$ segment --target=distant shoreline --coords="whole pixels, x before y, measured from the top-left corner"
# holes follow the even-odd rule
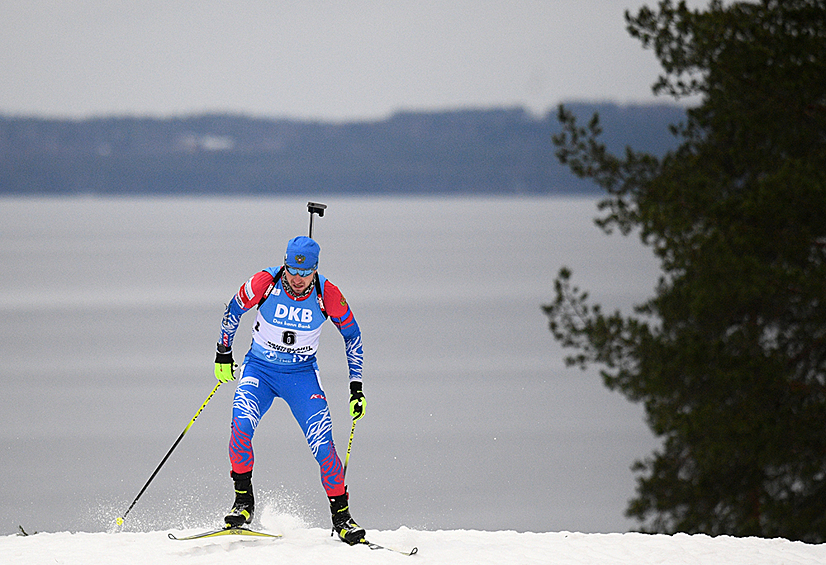
[[[552,137],[561,130],[553,112],[539,118],[520,108],[398,113],[383,121],[334,124],[216,115],[161,119],[121,117],[64,120],[0,116],[0,195],[249,195],[307,195],[320,193],[340,195],[600,195],[601,189],[576,177],[557,161]],[[598,112],[604,132],[602,139],[609,151],[622,152],[626,146],[660,156],[677,145],[668,127],[684,118],[684,107],[660,104],[629,106],[606,103],[573,103],[565,105],[583,122]]]

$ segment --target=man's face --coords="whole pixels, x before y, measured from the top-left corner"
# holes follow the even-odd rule
[[[303,293],[311,283],[315,272],[313,269],[303,270],[299,270],[288,268],[286,271],[286,278],[291,288],[298,294]],[[302,272],[310,271],[306,276],[302,276]]]

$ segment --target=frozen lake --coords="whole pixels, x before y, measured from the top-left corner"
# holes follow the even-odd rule
[[[635,489],[630,466],[657,445],[643,421],[643,409],[604,388],[595,368],[585,372],[563,366],[564,353],[552,338],[540,306],[553,300],[553,278],[562,265],[574,270],[574,281],[607,310],[629,309],[651,295],[659,272],[652,254],[635,239],[604,235],[594,224],[595,198],[349,198],[313,196],[329,205],[325,216],[314,221],[314,236],[322,247],[320,271],[343,290],[364,333],[366,414],[356,428],[348,475],[353,515],[366,528],[472,529],[534,531],[624,532],[635,525],[622,514]],[[214,346],[224,305],[253,272],[281,262],[287,239],[308,233],[307,199],[221,199],[116,198],[30,199],[0,198],[0,308],[4,359],[0,468],[6,477],[0,489],[0,533],[13,533],[19,525],[39,531],[104,531],[123,513],[213,387]],[[214,524],[233,500],[227,451],[233,382],[220,389],[127,518],[127,531]],[[316,465],[285,405],[277,401],[257,430],[255,484],[259,503],[296,514],[312,526],[327,525],[328,512]],[[334,421],[338,450],[343,459],[349,432],[347,377],[341,337],[330,323],[324,332],[319,362]],[[252,312],[244,318],[236,339],[237,361],[249,345]]]

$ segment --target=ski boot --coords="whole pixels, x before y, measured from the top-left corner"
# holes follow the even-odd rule
[[[254,510],[254,499],[251,480],[252,471],[246,473],[238,474],[232,471],[230,476],[234,479],[235,499],[231,512],[224,519],[227,528],[234,528],[241,527],[252,522]]]
[[[357,525],[350,515],[348,501],[349,495],[345,489],[345,493],[339,496],[329,498],[331,510],[333,527],[333,533],[337,535],[340,540],[350,545],[354,545],[359,543],[363,543],[366,533],[364,529]]]

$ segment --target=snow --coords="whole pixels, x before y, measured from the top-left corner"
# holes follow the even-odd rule
[[[73,564],[92,565],[167,565],[174,563],[205,565],[236,563],[247,565],[285,563],[292,565],[347,564],[361,565],[403,563],[413,564],[477,565],[509,563],[517,564],[592,565],[811,565],[826,563],[826,545],[814,545],[780,539],[713,537],[702,535],[653,535],[634,533],[595,534],[563,532],[533,533],[529,532],[460,530],[425,531],[402,528],[392,531],[368,531],[369,540],[386,546],[408,550],[415,546],[419,550],[415,556],[407,556],[384,550],[372,550],[365,546],[349,547],[331,537],[328,529],[307,527],[299,518],[265,511],[260,524],[261,529],[284,535],[277,539],[251,538],[230,536],[200,540],[174,541],[167,537],[168,531],[135,532],[111,530],[107,532],[63,532],[0,536],[0,561],[5,565]],[[170,531],[178,536],[196,533],[198,529]]]

